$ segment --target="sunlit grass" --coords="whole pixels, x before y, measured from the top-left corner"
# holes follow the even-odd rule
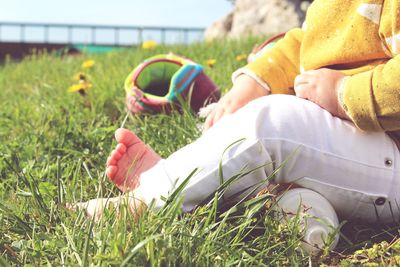
[[[124,119],[125,114],[123,82],[128,73],[144,59],[159,53],[176,52],[204,65],[205,71],[224,93],[230,88],[230,74],[245,63],[243,57],[251,51],[255,42],[261,43],[262,39],[250,39],[239,42],[221,42],[183,46],[168,46],[158,45],[151,50],[139,48],[99,55],[82,55],[61,57],[46,53],[30,57],[18,62],[8,62],[0,66],[0,177],[0,265],[28,265],[107,266],[112,265],[155,266],[164,265],[197,266],[218,265],[222,266],[252,265],[299,266],[321,262],[351,264],[361,262],[390,263],[395,265],[400,249],[395,227],[386,245],[353,253],[367,244],[352,237],[342,238],[341,251],[346,254],[327,253],[311,258],[300,251],[301,227],[295,223],[283,225],[278,223],[264,207],[273,200],[267,195],[233,206],[223,206],[218,200],[224,190],[210,198],[208,203],[191,213],[182,214],[179,209],[179,198],[172,199],[167,207],[156,213],[148,212],[135,223],[129,212],[122,210],[118,217],[112,209],[97,224],[79,212],[71,212],[65,208],[65,203],[91,199],[98,196],[115,196],[120,193],[104,176],[104,164],[109,152],[114,147],[113,135]],[[200,134],[197,126],[201,119],[189,112],[167,115],[145,116],[130,116],[124,126],[134,131],[163,157],[196,139]],[[67,91],[75,83],[74,76],[82,71],[92,86],[84,95]],[[373,229],[376,236],[383,231],[366,226],[356,230],[361,233]],[[82,69],[84,62],[90,62],[91,67]],[[211,67],[206,64],[211,59],[215,60]]]

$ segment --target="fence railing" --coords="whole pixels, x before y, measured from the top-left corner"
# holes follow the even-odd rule
[[[32,42],[39,43],[58,43],[75,44],[98,45],[124,46],[129,45],[139,44],[147,40],[153,40],[162,43],[189,43],[195,41],[201,41],[203,38],[204,28],[176,27],[163,27],[131,26],[90,25],[78,24],[60,24],[38,23],[26,23],[0,22],[0,42],[13,42],[28,43]]]

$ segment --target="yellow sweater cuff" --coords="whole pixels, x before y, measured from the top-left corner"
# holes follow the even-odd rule
[[[259,61],[257,62],[253,62],[246,66],[245,68],[251,72],[255,73],[259,77],[263,77],[264,82],[269,85],[272,94],[294,94],[293,88],[289,88],[289,81],[286,80],[286,74],[281,68],[271,65],[263,63]],[[274,61],[270,57],[269,60]]]
[[[241,68],[232,73],[234,74],[231,75],[232,82],[234,84],[237,77],[241,75],[246,75],[252,78],[253,79],[266,90],[267,90],[269,94],[271,91],[269,85],[266,83],[259,77],[253,72],[248,69],[244,68]]]
[[[362,130],[369,131],[381,131],[383,130],[381,126],[378,121],[375,110],[374,98],[373,94],[372,85],[372,77],[373,71],[369,71],[360,73],[350,77],[346,82],[345,86],[342,92],[342,101],[343,107],[352,120],[355,125]]]

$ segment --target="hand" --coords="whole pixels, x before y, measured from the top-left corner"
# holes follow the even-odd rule
[[[294,87],[295,92],[298,97],[311,101],[328,111],[333,115],[341,118],[350,120],[350,119],[339,102],[338,96],[338,92],[344,80],[345,75],[339,71],[324,68],[322,69],[307,71],[299,75],[295,78]]]
[[[221,98],[212,112],[208,116],[205,122],[204,126],[204,130],[206,130],[213,126],[221,117],[227,114],[233,113],[245,105],[252,100],[269,94],[269,91],[256,82],[254,79],[247,75],[242,74],[236,78],[235,82],[231,90]]]

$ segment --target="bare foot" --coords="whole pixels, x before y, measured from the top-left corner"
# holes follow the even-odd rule
[[[124,204],[128,207],[129,211],[134,217],[136,219],[140,216],[147,207],[141,194],[140,190],[135,190],[117,197],[111,198],[100,198],[94,199],[84,202],[80,202],[72,204],[67,204],[65,208],[75,211],[81,211],[85,212],[86,216],[93,218],[98,222],[103,215],[106,209],[110,210],[115,209],[117,215],[120,215],[121,209]]]
[[[145,144],[132,132],[126,129],[120,128],[115,133],[115,137],[118,143],[118,144],[111,154],[107,161],[107,166],[106,173],[110,180],[115,183],[118,188],[123,192],[137,188],[139,185],[139,178],[140,174],[154,166],[161,158],[161,157]]]

